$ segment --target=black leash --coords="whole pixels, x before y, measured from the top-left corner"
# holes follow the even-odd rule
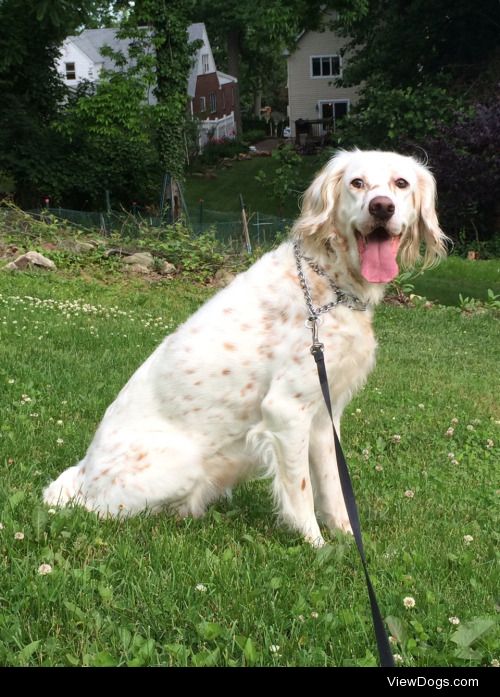
[[[334,424],[329,388],[323,350],[324,346],[319,342],[318,333],[320,315],[329,311],[341,303],[354,311],[363,311],[367,309],[367,305],[358,298],[340,289],[323,269],[310,258],[303,256],[301,250],[299,242],[295,242],[293,248],[299,280],[310,315],[305,325],[312,330],[312,341],[311,352],[316,362],[321,389],[332,425],[337,463],[342,492],[348,515],[349,520],[362,564],[369,596],[372,616],[381,667],[395,667],[394,661],[373,587],[369,576],[363,544],[358,511],[348,468]],[[335,294],[335,300],[319,307],[314,306],[310,290],[302,268],[302,258],[306,261],[315,273],[325,278]]]
[[[393,656],[389,643],[376,597],[368,572],[367,563],[363,545],[359,516],[356,504],[355,497],[348,468],[334,424],[327,376],[324,358],[323,345],[316,341],[311,348],[311,352],[316,362],[320,384],[325,403],[331,420],[333,432],[338,470],[343,496],[354,537],[361,560],[367,585],[375,634],[381,667],[395,667]],[[310,321],[317,322],[314,317]]]

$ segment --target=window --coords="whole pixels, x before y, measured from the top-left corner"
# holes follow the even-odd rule
[[[316,107],[322,120],[331,120],[333,126],[335,127],[338,121],[348,114],[350,105],[349,100],[332,100],[330,101],[320,101]]]
[[[210,113],[215,113],[217,110],[217,98],[215,93],[211,92],[209,95],[210,109]]]
[[[65,69],[66,79],[69,80],[75,80],[76,78],[75,63],[73,62],[66,62],[65,65]]]
[[[311,77],[315,78],[328,77],[340,77],[341,59],[339,55],[332,55],[328,56],[311,56]]]
[[[200,112],[205,112],[206,110],[206,98],[205,96],[201,96],[200,99]]]
[[[208,73],[209,71],[209,54],[202,54],[202,69],[203,73]]]

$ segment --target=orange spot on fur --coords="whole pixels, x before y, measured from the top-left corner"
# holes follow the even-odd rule
[[[223,345],[226,350],[230,351],[234,351],[236,350],[236,346],[234,344],[227,342],[226,341]]]
[[[145,458],[146,457],[146,453],[142,452],[141,453],[137,455],[136,459],[139,460],[141,460]]]
[[[197,386],[201,385],[203,381],[201,380],[199,380],[193,384],[196,386]]]
[[[305,478],[303,478],[301,484],[301,488],[302,492],[304,490],[306,486],[306,482]]]
[[[227,376],[228,375],[231,373],[231,370],[230,370],[226,368],[227,369],[222,370],[222,374]]]
[[[296,393],[294,396],[294,398],[299,399],[302,397],[302,393]]]

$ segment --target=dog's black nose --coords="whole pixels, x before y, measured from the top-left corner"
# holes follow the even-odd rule
[[[395,211],[395,206],[392,200],[386,196],[375,196],[370,202],[368,208],[371,215],[382,221],[386,221],[391,218]]]

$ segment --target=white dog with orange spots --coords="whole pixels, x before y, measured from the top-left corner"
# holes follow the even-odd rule
[[[302,213],[292,230],[292,239],[266,255],[203,306],[160,345],[131,378],[107,411],[82,462],[64,471],[43,493],[48,505],[78,503],[102,515],[130,515],[142,511],[170,510],[182,516],[202,516],[208,504],[243,480],[262,475],[272,477],[274,498],[281,518],[314,545],[324,544],[316,515],[330,528],[350,529],[336,467],[331,426],[321,393],[314,361],[310,355],[311,333],[305,324],[310,314],[299,279],[292,241],[299,242],[303,273],[315,306],[334,303],[337,288],[366,305],[366,310],[353,309],[351,302],[341,302],[321,316],[320,339],[324,344],[336,429],[346,404],[363,384],[374,364],[376,344],[371,325],[373,307],[382,300],[386,283],[398,274],[398,260],[410,267],[417,261],[424,243],[426,265],[444,256],[446,236],[440,231],[435,211],[435,182],[427,169],[412,158],[386,152],[341,152],[328,162],[305,193]]]

